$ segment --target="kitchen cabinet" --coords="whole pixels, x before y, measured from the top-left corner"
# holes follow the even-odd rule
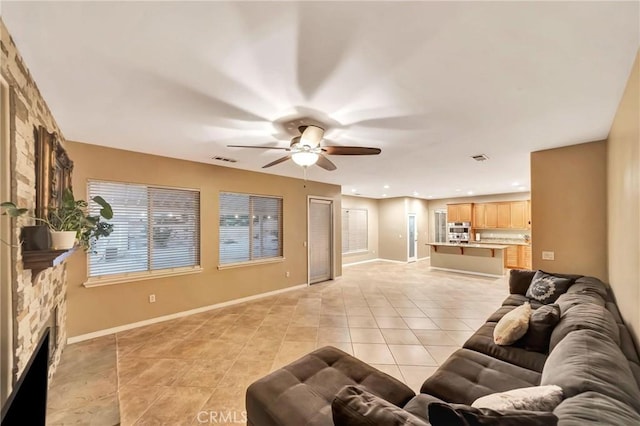
[[[509,202],[510,210],[510,228],[515,229],[526,229],[528,220],[527,219],[527,201],[515,201],[510,203]]]
[[[529,245],[518,246],[518,258],[517,267],[524,269],[531,269],[532,265],[531,246]]]
[[[472,203],[467,203],[463,204],[447,204],[447,222],[471,222],[472,218]]]
[[[504,257],[504,266],[507,268],[518,268],[518,252],[519,246],[513,245],[509,245],[506,250]]]
[[[473,213],[472,228],[481,229],[486,227],[486,214],[485,216],[486,208],[486,204],[473,204]]]
[[[497,204],[493,203],[485,204],[485,224],[486,228],[497,228]]]
[[[497,228],[511,228],[511,203],[497,203]]]

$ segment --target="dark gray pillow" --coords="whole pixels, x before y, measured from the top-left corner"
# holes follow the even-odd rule
[[[428,423],[416,416],[367,391],[363,388],[359,386],[350,385],[342,388],[335,397],[331,405],[334,424],[342,426],[370,426],[377,425],[400,426],[428,426]]]
[[[527,298],[536,300],[541,303],[546,304],[554,303],[558,297],[566,292],[571,285],[573,281],[571,278],[561,277],[538,270],[535,274],[526,293]]]
[[[458,404],[434,403],[429,404],[428,411],[428,415],[429,421],[432,426],[553,426],[557,425],[558,419],[552,412],[545,412],[521,410],[504,410],[498,411],[484,408],[479,409],[464,405]]]
[[[511,269],[509,276],[509,288],[510,294],[516,294],[525,295],[531,283],[536,271],[530,270],[525,270]]]
[[[560,310],[557,304],[545,305],[533,311],[531,315],[527,332],[520,340],[521,345],[527,350],[543,353],[548,353],[550,337],[555,327],[560,321]]]

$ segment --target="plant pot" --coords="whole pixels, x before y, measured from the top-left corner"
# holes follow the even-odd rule
[[[51,243],[49,228],[45,225],[38,225],[34,226],[23,226],[21,233],[22,249],[26,251],[45,250],[49,250]]]
[[[66,250],[71,249],[75,245],[76,239],[76,231],[50,231],[52,245],[52,249],[57,250]]]

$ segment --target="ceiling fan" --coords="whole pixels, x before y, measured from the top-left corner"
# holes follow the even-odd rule
[[[336,170],[337,166],[324,155],[377,155],[381,153],[381,149],[369,147],[341,146],[321,146],[320,143],[324,135],[324,129],[315,125],[305,125],[297,127],[301,135],[293,137],[289,148],[239,145],[227,145],[227,147],[242,148],[269,149],[284,150],[291,153],[263,166],[262,168],[268,168],[284,162],[290,159],[299,166],[306,167],[316,164],[323,169],[330,171]]]

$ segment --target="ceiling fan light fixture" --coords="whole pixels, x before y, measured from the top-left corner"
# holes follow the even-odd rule
[[[299,143],[304,146],[315,147],[319,145],[322,139],[324,134],[324,130],[318,126],[309,125],[303,130]]]
[[[314,164],[318,161],[319,154],[313,152],[304,151],[300,152],[296,152],[291,155],[291,159],[298,165],[302,167],[306,167],[310,166]]]

